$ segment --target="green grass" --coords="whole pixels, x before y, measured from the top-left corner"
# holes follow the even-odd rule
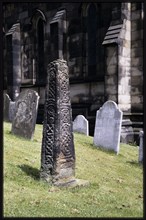
[[[51,186],[44,182],[40,181],[39,177],[42,133],[42,125],[36,125],[36,127],[33,141],[26,140],[15,136],[11,134],[11,124],[4,122],[4,170],[3,199],[3,216],[6,217],[143,217],[143,167],[138,162],[138,147],[124,144],[120,144],[120,151],[118,155],[98,148],[93,145],[93,137],[89,137],[79,134],[74,133],[74,138],[76,158],[76,163],[75,178],[80,179],[88,180],[91,184],[85,187],[67,188],[59,188]]]

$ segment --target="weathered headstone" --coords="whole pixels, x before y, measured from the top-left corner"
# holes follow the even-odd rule
[[[120,135],[122,119],[123,114],[121,110],[117,107],[117,104],[113,101],[106,101],[103,106],[97,111],[96,116],[96,121],[95,125],[94,136],[93,141],[96,146],[102,147],[108,150],[112,150],[116,152],[118,155],[119,149],[120,139]]]
[[[8,94],[4,94],[4,121],[11,122],[12,122],[14,117],[15,111],[15,102],[11,101],[11,100]]]
[[[75,156],[73,136],[72,123],[72,117],[70,97],[69,90],[69,81],[68,68],[65,61],[59,59],[52,62],[48,65],[48,80],[46,88],[45,107],[43,129],[42,149],[41,162],[41,166],[40,177],[45,180],[49,182],[57,183],[62,180],[66,179],[69,181],[73,181],[75,172]]]
[[[33,138],[35,127],[37,115],[38,105],[39,97],[37,92],[29,89],[25,91],[22,91],[18,97],[16,98],[15,105],[15,111],[14,118],[12,122],[12,128],[11,130],[13,134],[24,137],[25,138],[30,139],[32,140]]]
[[[73,135],[72,115],[71,106],[69,87],[69,79],[68,68],[65,60],[58,59],[48,64],[48,79],[46,87],[45,104],[44,112],[43,133],[42,143],[41,160],[40,179],[44,180],[51,184],[58,186],[71,186],[78,185],[79,181],[75,179],[75,155]]]
[[[4,107],[3,111],[4,115],[4,121],[8,121],[9,122],[10,121],[9,116],[9,109],[11,100],[8,94],[4,94]]]
[[[12,122],[14,118],[15,114],[15,102],[11,101],[10,100],[9,111],[9,118],[10,122]]]
[[[143,163],[143,139],[144,133],[145,132],[141,131],[139,133],[140,142],[139,140],[139,160],[138,158],[139,162],[139,163]]]
[[[89,134],[89,124],[87,119],[82,115],[78,115],[78,117],[77,115],[73,122],[73,130],[74,132],[78,132],[84,134],[88,136]]]

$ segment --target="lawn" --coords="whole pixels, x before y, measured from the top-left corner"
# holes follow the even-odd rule
[[[143,166],[138,163],[138,147],[125,144],[120,144],[120,151],[118,155],[98,148],[93,145],[93,137],[80,134],[74,133],[74,138],[76,161],[75,177],[78,179],[88,180],[90,184],[88,186],[71,188],[58,188],[47,184],[39,179],[42,133],[42,125],[36,125],[34,137],[33,141],[26,140],[11,134],[11,124],[4,122],[4,143],[3,150],[4,164],[3,163],[4,170],[3,175],[4,179],[3,188],[3,216],[6,217],[143,217]]]

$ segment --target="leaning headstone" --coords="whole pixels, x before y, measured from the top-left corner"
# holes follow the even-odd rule
[[[122,112],[114,101],[106,101],[103,106],[98,110],[96,114],[96,118],[94,134],[93,142],[96,146],[101,147],[108,150],[111,150],[117,153],[118,155],[119,150],[120,140],[120,136],[122,120],[123,113]]]
[[[140,142],[139,143],[139,160],[138,158],[139,162],[139,163],[143,163],[143,139],[144,133],[145,132],[141,131],[139,133]]]
[[[44,112],[43,133],[42,143],[41,160],[40,179],[44,180],[51,184],[58,186],[71,186],[78,185],[79,181],[75,179],[75,154],[73,137],[73,133],[72,116],[69,85],[69,80],[68,67],[65,60],[58,59],[50,63],[47,70],[48,74],[48,79],[46,87],[45,104]]]
[[[12,128],[11,130],[13,134],[32,140],[33,138],[35,128],[36,120],[37,116],[38,106],[39,97],[37,92],[29,89],[25,90],[27,91],[22,91],[18,97],[16,98],[15,105],[15,110],[14,117],[12,123]]]
[[[77,115],[73,122],[73,131],[76,132],[84,134],[88,136],[89,134],[89,124],[87,119],[82,115],[78,115],[78,117]]]

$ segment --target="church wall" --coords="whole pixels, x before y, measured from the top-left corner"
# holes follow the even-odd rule
[[[131,111],[134,112],[139,112],[143,111],[143,13],[142,4],[140,4],[132,3],[132,10],[131,29],[131,39],[132,43],[131,50]]]
[[[118,66],[118,105],[121,110],[125,112],[130,112],[131,110],[131,3],[122,3],[122,8],[121,8],[123,23],[122,28],[119,37],[118,51],[119,49],[118,58],[119,61]]]
[[[21,64],[21,75],[20,90],[31,88],[37,91],[40,96],[39,104],[43,107],[45,96],[44,94],[47,74],[47,67],[50,61],[56,57],[62,56],[67,62],[69,70],[71,97],[74,118],[77,114],[83,114],[88,119],[92,118],[92,123],[94,124],[96,112],[106,100],[111,100],[116,101],[123,112],[141,112],[143,108],[143,37],[142,10],[138,3],[122,3],[121,14],[114,9],[119,3],[95,3],[97,17],[96,42],[96,53],[91,55],[94,60],[96,54],[96,68],[89,68],[88,66],[89,56],[90,51],[88,49],[89,44],[88,39],[92,34],[89,26],[87,29],[88,13],[89,4],[85,3],[29,3],[4,3],[4,25],[5,35],[15,23],[20,23],[20,42]],[[119,41],[115,44],[110,44],[106,47],[102,45],[105,35],[110,25],[119,25],[120,15],[123,23],[121,31],[118,38]],[[38,40],[42,35],[37,33],[37,24],[39,16],[43,20],[39,27],[44,29],[43,42],[42,47],[38,48]],[[5,36],[4,38],[4,67],[5,91],[8,79],[6,68],[7,64],[6,45]],[[55,18],[56,13],[65,10],[63,18],[59,18],[57,30],[50,22]],[[41,59],[37,51],[42,49],[43,69],[40,75],[41,69],[38,64]],[[56,41],[53,41],[54,37],[50,34],[56,29],[58,33],[56,37]],[[37,8],[42,12],[36,12]]]

